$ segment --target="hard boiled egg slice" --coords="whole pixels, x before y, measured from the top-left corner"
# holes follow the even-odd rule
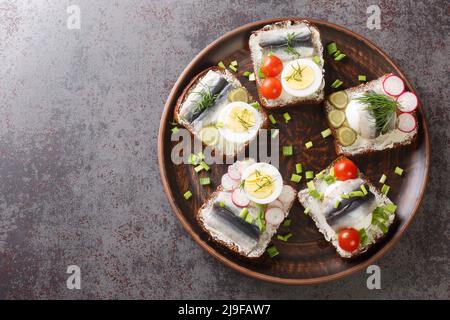
[[[311,59],[304,58],[291,61],[284,66],[281,76],[282,87],[288,94],[298,97],[306,97],[311,95],[319,89],[322,83],[323,75],[321,68]]]
[[[282,191],[283,185],[283,181],[280,173],[277,168],[272,165],[265,163],[255,163],[246,168],[242,174],[241,181],[245,193],[250,200],[256,203],[263,204],[271,203],[278,198]]]
[[[223,138],[231,142],[240,143],[244,143],[255,137],[263,121],[261,114],[252,106],[242,101],[237,101],[228,104],[223,108],[218,117],[218,123],[220,123],[219,130]]]

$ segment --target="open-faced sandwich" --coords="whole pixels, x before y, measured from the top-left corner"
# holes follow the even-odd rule
[[[417,120],[415,116],[415,111],[418,105],[418,99],[414,93],[404,91],[405,87],[402,79],[392,74],[388,74],[362,85],[333,93],[327,98],[325,105],[328,121],[334,133],[336,153],[344,155],[353,155],[388,149],[412,143],[417,135]]]
[[[253,258],[261,256],[264,252],[272,237],[289,212],[295,199],[296,192],[291,186],[284,185],[280,172],[273,166],[266,163],[257,163],[252,159],[247,159],[243,161],[238,161],[228,167],[228,173],[223,175],[221,184],[218,188],[198,211],[197,219],[201,227],[210,235],[212,239],[233,251],[246,257]]]
[[[255,74],[257,87],[261,103],[268,108],[274,108],[302,104],[316,104],[322,102],[324,97],[324,71],[323,48],[321,42],[319,30],[306,20],[287,20],[264,26],[263,28],[252,33],[249,40],[249,46]]]
[[[344,157],[339,157],[312,180],[307,183],[307,189],[299,191],[298,196],[300,202],[305,208],[305,212],[311,216],[319,230],[325,237],[325,239],[333,244],[341,257],[348,258],[353,257],[365,251],[374,244],[386,234],[395,217],[396,206],[388,199],[386,195],[378,191],[362,174],[353,162]]]
[[[267,124],[267,116],[258,103],[253,101],[252,97],[235,76],[228,71],[218,67],[212,67],[202,72],[194,78],[181,95],[177,102],[174,115],[175,121],[188,129],[191,133],[202,141],[205,145],[210,146],[224,155],[233,155],[238,153],[252,140],[256,137],[259,129]]]

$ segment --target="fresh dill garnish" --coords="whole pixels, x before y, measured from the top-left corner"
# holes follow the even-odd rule
[[[381,133],[386,133],[389,129],[389,125],[398,107],[398,102],[394,100],[386,95],[376,93],[372,91],[364,92],[360,97],[356,98],[356,100],[366,105],[366,110],[369,110],[374,118],[376,127]]]
[[[218,94],[212,94],[211,90],[207,87],[204,88],[206,89],[198,92],[192,92],[195,94],[199,95],[200,99],[195,103],[195,112],[202,112],[213,105],[218,96]]]
[[[286,37],[287,45],[286,49],[285,47],[285,52],[295,57],[295,58],[299,58],[300,57],[300,53],[296,50],[293,47],[296,35],[295,32],[291,32],[293,33],[288,33]]]
[[[237,120],[238,120],[243,128],[247,131],[253,127],[254,125],[254,123],[248,120],[249,111],[245,109],[244,109],[242,113],[243,113],[242,116],[238,115],[236,115]],[[246,118],[248,119],[245,119]]]
[[[302,74],[303,70],[307,67],[301,68],[301,67],[297,62],[297,67],[292,66],[293,71],[290,75],[286,76],[285,79],[287,81],[292,80],[292,79],[296,81],[301,81],[302,79]]]
[[[274,181],[271,177],[267,176],[264,176],[259,179],[262,181],[262,184],[256,183],[257,187],[258,186],[255,190],[255,192],[258,191],[263,188],[268,186],[272,185]]]

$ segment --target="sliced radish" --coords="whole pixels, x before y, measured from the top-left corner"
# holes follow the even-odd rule
[[[284,219],[285,217],[285,213],[281,208],[275,207],[270,207],[272,208],[268,208],[265,213],[265,219],[268,224],[275,226],[279,225]]]
[[[418,105],[418,99],[416,95],[414,93],[410,92],[405,92],[398,96],[397,101],[399,104],[399,110],[402,112],[412,113],[417,107]]]
[[[403,81],[400,77],[393,75],[389,75],[384,79],[383,84],[383,89],[386,94],[393,96],[398,96],[404,92],[405,88],[404,82]]]
[[[279,200],[277,199],[272,202],[268,204],[268,208],[277,207],[282,209],[284,208],[283,203]]]
[[[231,197],[232,198],[232,202],[238,207],[245,207],[249,205],[250,201],[243,190],[239,188],[238,188],[234,190]]]
[[[230,191],[238,187],[240,183],[240,181],[232,179],[228,174],[224,174],[222,177],[221,182],[221,184],[224,190],[229,191]]]
[[[230,165],[228,168],[228,175],[234,180],[240,180],[241,176],[241,174],[237,165]]]
[[[415,117],[412,114],[408,113],[401,113],[398,117],[398,129],[406,133],[412,132],[417,126],[417,121]]]

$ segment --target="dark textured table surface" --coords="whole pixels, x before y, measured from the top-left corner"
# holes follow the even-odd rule
[[[120,1],[37,1],[0,1],[0,298],[310,298],[404,298],[450,298],[449,219],[449,94],[449,5],[447,1],[281,1]],[[227,31],[251,21],[280,16],[300,16],[322,19],[342,25],[365,36],[381,47],[400,66],[419,93],[429,124],[432,150],[431,171],[427,192],[416,218],[400,242],[377,263],[381,268],[382,290],[368,290],[366,286],[367,273],[361,272],[342,280],[315,286],[291,287],[261,282],[244,276],[224,266],[197,246],[177,221],[162,190],[157,163],[157,131],[165,100],[177,78],[187,64],[202,48]],[[67,265],[80,265],[82,275],[81,290],[70,290],[66,288]],[[381,7],[381,30],[368,30],[366,9],[373,2]],[[77,4],[81,11],[81,29],[67,29],[67,6]]]

